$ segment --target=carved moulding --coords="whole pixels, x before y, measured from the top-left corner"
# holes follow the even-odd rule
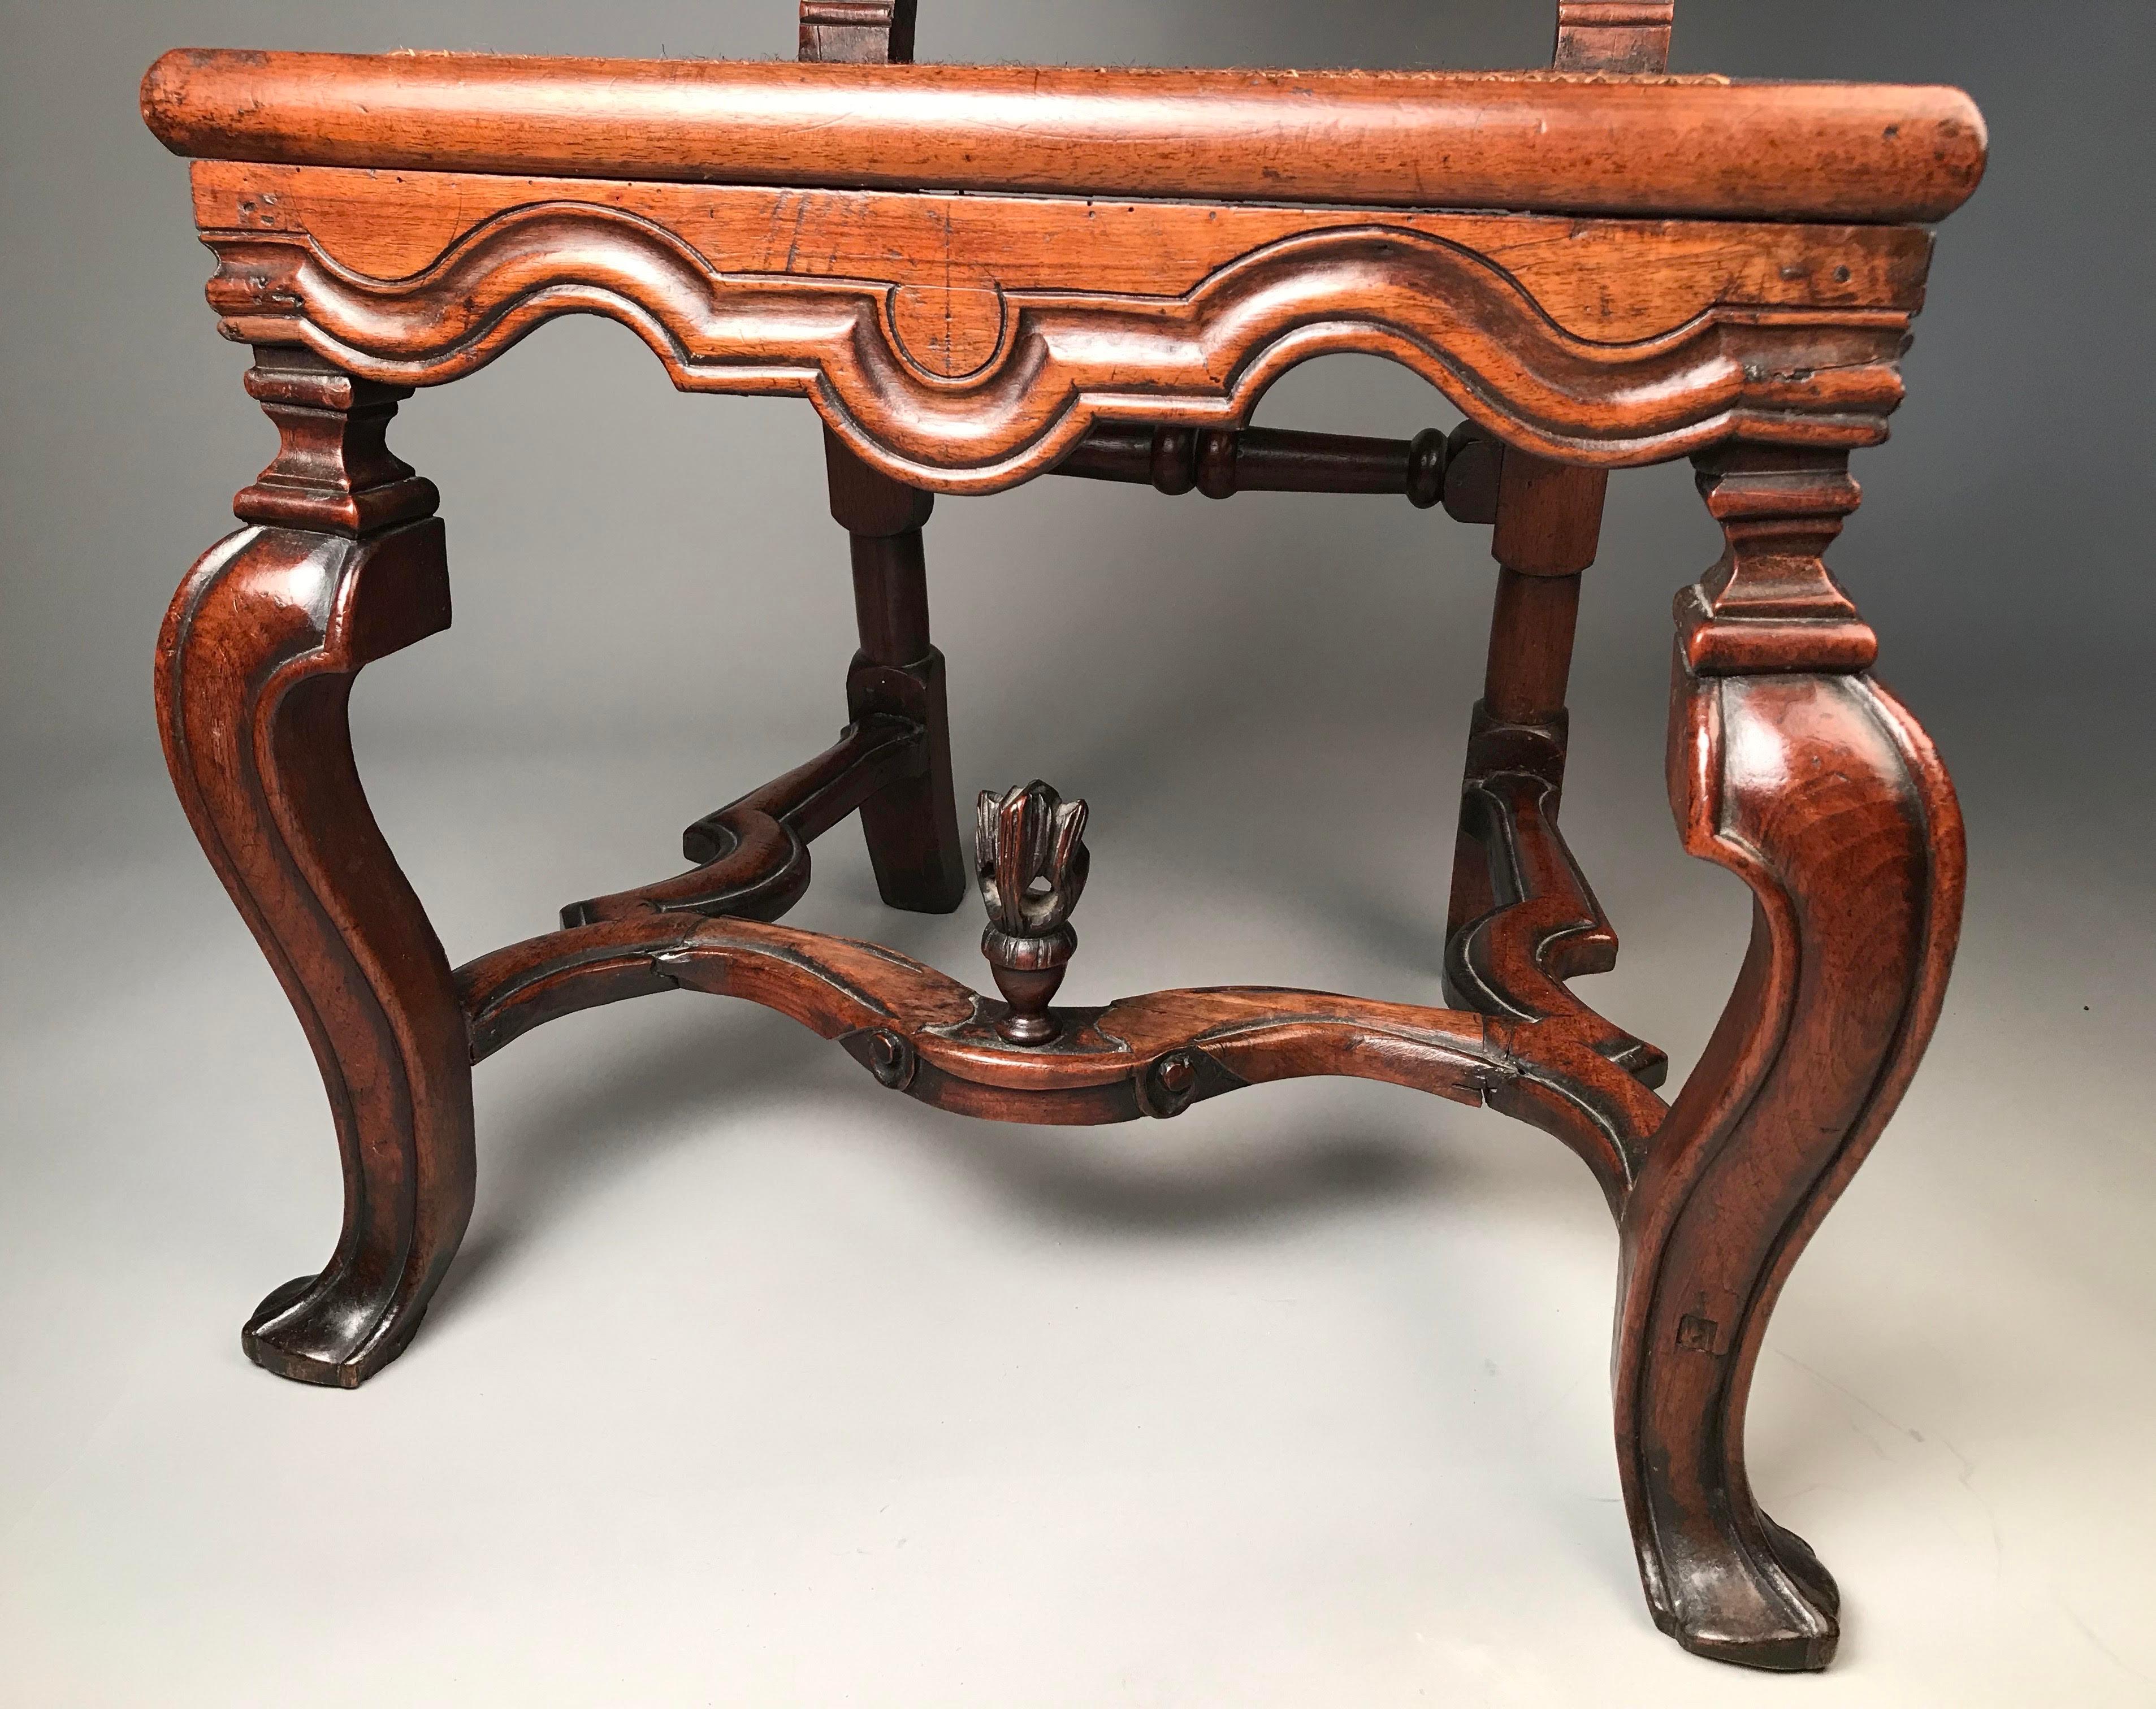
[[[1656,1101],[1612,1064],[1581,1069],[1568,1043],[1546,1029],[1458,1011],[1266,987],[1158,992],[1096,1008],[1055,1009],[1056,1034],[1047,1044],[1012,1044],[998,1031],[1010,1008],[885,947],[745,920],[645,916],[568,929],[494,952],[454,974],[476,1062],[541,1024],[583,1008],[679,988],[744,998],[778,1010],[840,1044],[886,1085],[954,1113],[1042,1125],[1086,1125],[1175,1116],[1193,1103],[1252,1085],[1314,1075],[1377,1079],[1474,1106],[1527,1075],[1561,1088],[1586,1080],[1628,1082],[1650,1104]],[[1616,1143],[1576,1145],[1614,1206],[1625,1203],[1638,1158]]]
[[[1548,778],[1521,768],[1469,779],[1464,829],[1480,843],[1492,906],[1450,934],[1445,955],[1447,996],[1464,1007],[1533,1032],[1537,1061],[1515,1082],[1491,1091],[1491,1106],[1553,1134],[1585,1157],[1603,1151],[1625,1159],[1625,1179],[1635,1176],[1668,1111],[1655,1091],[1667,1075],[1666,1055],[1599,1015],[1568,989],[1567,980],[1614,969],[1619,943],[1609,920],[1558,829],[1554,811],[1558,788]]]
[[[827,752],[690,825],[682,835],[683,855],[699,864],[689,872],[631,890],[571,904],[561,911],[565,927],[671,911],[775,921],[799,901],[808,887],[812,870],[809,843],[897,780],[927,774],[929,739],[923,726],[911,719],[872,714],[849,725]]]
[[[1352,351],[1393,357],[1428,379],[1466,414],[1510,442],[1560,460],[1611,465],[1662,460],[1732,440],[1841,449],[1877,443],[1902,394],[1898,361],[1919,295],[1929,239],[1919,230],[1820,228],[1810,253],[1801,228],[1759,228],[1783,253],[1776,301],[1698,300],[1699,232],[1680,223],[1296,210],[1272,218],[1295,228],[1207,264],[1194,283],[1171,295],[1089,288],[1095,273],[1127,287],[1133,264],[1065,255],[1060,285],[1014,288],[985,273],[981,255],[939,258],[970,279],[962,289],[924,286],[901,245],[916,239],[927,197],[859,197],[850,243],[860,253],[889,224],[892,278],[844,276],[786,249],[776,271],[729,271],[699,248],[684,206],[661,219],[598,201],[547,200],[490,213],[416,273],[384,280],[336,259],[304,229],[205,229],[219,264],[208,291],[228,338],[306,345],[341,369],[388,384],[430,386],[472,372],[553,316],[589,312],[619,321],[644,338],[683,390],[803,395],[862,459],[912,485],[948,491],[996,490],[1050,469],[1097,422],[1238,425],[1286,368],[1321,354]],[[1619,341],[1589,336],[1565,324],[1599,294],[1681,303],[1675,324]],[[1522,227],[1558,245],[1572,233],[1599,235],[1589,272],[1527,283],[1475,245],[1532,251]],[[1176,224],[1199,209],[1128,204],[1115,246],[1145,245],[1150,219]],[[401,206],[416,211],[450,192],[400,174]],[[1037,198],[1010,216],[1042,223]],[[1658,279],[1665,258],[1681,289]]]

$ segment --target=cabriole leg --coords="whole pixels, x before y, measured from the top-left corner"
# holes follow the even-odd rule
[[[1755,896],[1751,947],[1713,1038],[1649,1151],[1625,1215],[1614,1378],[1620,1465],[1646,1590],[1658,1624],[1693,1652],[1767,1669],[1820,1669],[1838,1641],[1836,1586],[1804,1543],[1768,1519],[1753,1498],[1744,1460],[1745,1404],[1771,1307],[1795,1260],[1876,1138],[1912,1076],[1936,1021],[1958,932],[1964,877],[1961,819],[1947,774],[1916,721],[1865,673],[1876,644],[1820,560],[1858,495],[1839,458],[1738,449],[1701,459],[1701,487],[1729,537],[1729,551],[1705,582],[1681,594],[1670,752],[1671,795],[1687,851],[1738,873]]]
[[[246,382],[282,436],[279,458],[234,503],[245,527],[206,553],[181,584],[159,639],[156,690],[164,746],[175,785],[200,841],[275,969],[311,1043],[328,1091],[342,1157],[346,1198],[342,1233],[324,1270],[275,1291],[242,1332],[248,1357],[279,1376],[354,1388],[403,1350],[456,1249],[472,1209],[474,1163],[469,1042],[443,948],[372,817],[354,766],[346,715],[352,680],[362,666],[448,626],[449,591],[435,489],[386,451],[382,434],[403,391],[349,377],[298,348],[260,347]]]

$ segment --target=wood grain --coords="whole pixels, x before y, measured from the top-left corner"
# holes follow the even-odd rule
[[[920,764],[895,777],[860,805],[861,824],[880,893],[887,906],[914,912],[951,913],[965,895],[968,860],[958,826],[949,735],[944,655],[932,644],[922,529],[934,506],[932,495],[904,485],[865,464],[827,430],[824,448],[831,515],[848,531],[859,644],[845,679],[849,716],[856,721],[898,718],[921,731]]]
[[[554,173],[572,177],[1417,207],[1508,208],[1565,213],[1905,223],[1942,219],[1976,189],[1988,146],[1981,114],[1961,90],[1935,86],[1498,75],[1434,72],[1317,72],[613,60],[450,54],[367,55],[175,49],[152,65],[141,89],[145,121],[173,151],[198,157],[413,171]]]
[[[963,195],[582,180],[523,172],[499,176],[291,167],[201,160],[190,167],[197,225],[206,234],[304,234],[323,259],[356,276],[393,283],[426,272],[499,215],[550,204],[618,210],[662,229],[715,273],[881,284],[932,303],[937,294],[1069,293],[1180,297],[1239,258],[1292,236],[1369,224],[1372,217],[1341,209],[1055,198],[1008,193]],[[1381,223],[1470,252],[1512,282],[1563,329],[1588,341],[1625,344],[1671,331],[1715,307],[1917,310],[1932,246],[1923,230],[1893,226],[1612,219],[1387,209]],[[927,369],[954,377],[900,327],[899,343]]]
[[[1040,1125],[1090,1124],[1173,1116],[1197,1101],[1250,1085],[1322,1074],[1379,1080],[1476,1105],[1488,1087],[1512,1080],[1540,1048],[1534,1034],[1466,1014],[1312,992],[1246,987],[1156,993],[1095,1008],[1058,1009],[1053,1042],[1014,1044],[998,1029],[1010,1008],[883,947],[748,921],[644,917],[579,927],[507,947],[459,970],[456,978],[470,1025],[473,1055],[481,1059],[535,1025],[577,1009],[670,988],[742,998],[778,1011],[844,1046],[884,1084],[955,1113]]]
[[[933,511],[933,495],[862,461],[827,427],[823,435],[831,516],[848,533],[860,648],[847,674],[847,706],[855,721],[899,717],[921,729],[923,763],[862,802],[860,819],[880,893],[886,905],[913,912],[954,911],[964,896],[966,858],[957,824],[942,654],[932,644],[923,530]],[[835,59],[852,63],[906,63],[913,58],[916,7],[910,0],[802,0],[799,54],[803,61]],[[896,347],[914,352],[937,372],[956,374],[987,362],[1001,335],[1001,299],[995,294],[995,320],[985,348],[963,347],[961,303],[978,292],[894,284],[888,303]]]
[[[1553,464],[1511,447],[1500,447],[1493,480],[1491,552],[1500,562],[1483,695],[1472,711],[1446,927],[1444,985],[1450,1001],[1493,1018],[1532,1027],[1537,1066],[1489,1096],[1491,1106],[1550,1132],[1589,1162],[1618,1209],[1667,1110],[1654,1093],[1667,1070],[1665,1053],[1602,1017],[1570,991],[1567,981],[1614,968],[1619,946],[1616,934],[1558,826],[1569,733],[1566,696],[1582,576],[1597,555],[1606,485],[1602,471]],[[1459,444],[1455,466],[1470,464],[1477,443],[1471,434]]]
[[[1780,670],[1864,670],[1877,659],[1877,638],[1825,564],[1824,555],[1861,498],[1844,454],[1737,445],[1697,459],[1697,485],[1726,539],[1724,555],[1700,582],[1680,592],[1676,604],[1681,651],[1690,669],[1710,674]]]
[[[447,626],[449,594],[434,490],[382,448],[382,431],[400,394],[332,372],[302,350],[263,350],[249,383],[280,429],[280,455],[234,506],[246,527],[209,550],[181,583],[159,639],[156,681],[159,719],[170,772],[198,838],[270,961],[313,1047],[331,1106],[343,1166],[346,1212],[335,1250],[320,1274],[283,1286],[264,1301],[242,1332],[248,1357],[280,1376],[313,1383],[353,1388],[403,1351],[457,1248],[473,1204],[474,1162],[470,1058],[443,948],[372,819],[352,758],[346,709],[353,680],[365,665]]]
[[[1653,1616],[1691,1650],[1772,1670],[1824,1666],[1838,1640],[1834,1581],[1753,1500],[1744,1460],[1744,1404],[1775,1293],[1907,1086],[1937,1017],[1958,924],[1964,853],[1951,784],[1921,730],[1867,675],[1878,644],[1824,561],[1859,495],[1848,454],[1884,439],[1939,218],[1976,187],[1987,145],[1975,107],[1953,90],[1668,77],[1669,0],[1559,0],[1554,73],[1479,74],[912,67],[913,0],[802,0],[802,65],[177,51],[145,80],[145,117],[190,169],[221,331],[258,347],[248,387],[280,429],[279,457],[235,504],[246,527],[201,559],[175,599],[158,653],[159,717],[181,799],[316,1047],[345,1157],[346,1221],[329,1265],[265,1300],[244,1336],[251,1357],[301,1381],[357,1384],[408,1342],[472,1206],[470,1065],[542,1022],[630,997],[690,988],[765,1004],[840,1044],[881,1086],[959,1115],[1055,1125],[1162,1118],[1243,1086],[1312,1074],[1361,1076],[1498,1109],[1556,1134],[1589,1165],[1617,1217],[1624,1252],[1614,1369],[1622,1485]],[[1182,990],[1057,1008],[1086,871],[1082,808],[1039,786],[984,798],[977,853],[1000,1002],[886,947],[768,924],[806,889],[808,839],[858,810],[886,902],[941,911],[964,894],[941,656],[931,641],[922,532],[938,492],[989,491],[1056,470],[1219,497],[1250,490],[1394,492],[1492,531],[1498,573],[1484,690],[1471,721],[1443,967],[1453,1010],[1264,987]],[[368,812],[352,760],[345,707],[357,670],[449,621],[438,496],[385,443],[398,399],[475,372],[552,318],[580,312],[629,326],[683,389],[804,398],[823,417],[832,516],[848,534],[859,635],[839,744],[689,829],[690,873],[566,910],[564,929],[486,955],[454,973]],[[1726,550],[1678,602],[1669,778],[1686,849],[1739,874],[1755,896],[1753,942],[1715,1037],[1672,1106],[1658,1098],[1663,1053],[1589,1008],[1566,982],[1613,965],[1618,939],[1560,828],[1575,628],[1610,469],[1689,455]],[[1338,352],[1388,357],[1429,380],[1467,419],[1407,443],[1249,429],[1265,388],[1297,362]]]
[[[918,0],[803,0],[799,15],[799,57],[800,61],[843,64],[908,64],[913,60]]]
[[[569,905],[560,911],[565,927],[654,913],[683,912],[767,920],[780,918],[806,892],[813,874],[809,843],[885,791],[926,775],[929,764],[927,733],[917,721],[902,717],[872,715],[849,725],[837,742],[823,754],[690,824],[683,834],[683,857],[699,863],[692,870],[644,886]]]
[[[947,491],[995,490],[1045,471],[1102,421],[1237,427],[1281,372],[1319,354],[1349,351],[1391,357],[1419,373],[1500,438],[1550,457],[1606,465],[1651,461],[1733,439],[1845,448],[1878,442],[1899,399],[1907,310],[1716,308],[1661,336],[1615,346],[1566,334],[1512,278],[1456,244],[1387,227],[1336,228],[1277,242],[1225,265],[1183,297],[1132,297],[1090,292],[1011,294],[1002,354],[963,382],[928,373],[900,353],[887,330],[885,285],[715,273],[689,245],[649,222],[598,206],[547,204],[498,215],[433,270],[399,283],[363,280],[321,260],[304,239],[208,235],[220,264],[209,290],[228,337],[305,343],[341,367],[388,384],[435,384],[476,371],[545,321],[570,311],[604,314],[638,331],[684,389],[806,396],[855,454],[903,484]]]
[[[1876,1140],[1907,1087],[1936,1023],[1958,934],[1966,865],[1960,815],[1943,765],[1913,719],[1869,678],[1856,675],[1702,675],[1686,671],[1680,656],[1672,692],[1671,794],[1686,851],[1735,871],[1754,892],[1752,945],[1721,1023],[1650,1149],[1622,1219],[1623,1273],[1614,1365],[1620,1465],[1649,1599],[1659,1624],[1691,1650],[1763,1668],[1819,1669],[1832,1660],[1838,1638],[1835,1583],[1804,1543],[1767,1517],[1753,1493],[1744,1458],[1746,1401],[1769,1312],[1796,1258]]]

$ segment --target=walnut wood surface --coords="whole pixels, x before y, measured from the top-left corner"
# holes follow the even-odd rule
[[[911,64],[914,56],[917,0],[803,0],[799,16],[799,61],[836,64]]]
[[[831,515],[848,531],[860,646],[845,680],[849,716],[856,721],[899,718],[921,731],[920,763],[895,776],[860,804],[861,824],[880,896],[888,906],[911,911],[946,914],[958,907],[965,894],[967,860],[958,827],[950,747],[943,655],[931,642],[922,529],[932,510],[932,495],[903,485],[863,463],[828,430],[824,436]]]
[[[1692,1650],[1765,1668],[1818,1669],[1832,1659],[1838,1637],[1835,1584],[1804,1543],[1765,1517],[1753,1494],[1744,1462],[1745,1404],[1769,1311],[1791,1265],[1892,1114],[1936,1023],[1958,928],[1965,862],[1959,812],[1943,767],[1914,721],[1876,684],[1859,675],[1693,675],[1679,663],[1672,703],[1670,788],[1686,850],[1743,876],[1756,901],[1751,947],[1719,1026],[1648,1154],[1622,1221],[1623,1275],[1614,1369],[1620,1467],[1649,1599],[1661,1626]]]
[[[1582,576],[1597,552],[1607,479],[1602,471],[1556,464],[1507,446],[1497,450],[1490,501],[1493,554],[1501,563],[1483,695],[1472,717],[1446,931],[1445,986],[1450,1000],[1486,1015],[1532,1025],[1541,1069],[1491,1093],[1491,1106],[1545,1129],[1591,1162],[1618,1207],[1667,1110],[1653,1092],[1667,1071],[1665,1053],[1604,1019],[1571,993],[1565,982],[1614,967],[1618,937],[1557,826],[1569,736],[1565,701]],[[1471,434],[1460,444],[1458,463],[1465,466],[1477,442]]]
[[[1861,500],[1861,488],[1848,474],[1845,455],[1739,446],[1697,459],[1697,484],[1710,512],[1722,526],[1726,544],[1722,557],[1700,582],[1680,593],[1676,602],[1681,652],[1691,669],[1708,673],[1813,670],[1843,671],[1866,670],[1877,657],[1877,639],[1824,563],[1824,554]]]
[[[562,925],[571,926],[652,913],[686,912],[766,920],[778,919],[806,893],[812,875],[809,842],[887,789],[927,775],[929,762],[927,731],[911,719],[873,714],[850,726],[825,753],[687,827],[683,834],[683,857],[699,863],[691,871],[643,887],[571,905],[562,909]]]
[[[1942,219],[1975,190],[1986,158],[1983,118],[1966,94],[1939,86],[1527,76],[1435,72],[1312,72],[621,60],[449,54],[372,55],[175,49],[152,65],[141,89],[144,118],[170,149],[194,157],[370,168],[709,182],[1531,210],[1573,213],[1902,223]]]
[[[1483,862],[1489,906],[1468,914],[1448,936],[1446,995],[1464,1008],[1532,1027],[1539,1069],[1491,1096],[1491,1106],[1551,1132],[1587,1159],[1602,1180],[1630,1185],[1667,1109],[1653,1093],[1667,1072],[1666,1055],[1604,1019],[1575,997],[1563,982],[1614,967],[1617,936],[1557,828],[1555,785],[1521,771],[1506,771],[1471,780],[1463,797],[1461,860]]]
[[[1558,459],[1615,465],[1682,454],[1733,439],[1845,447],[1877,443],[1902,394],[1898,362],[1928,261],[1928,234],[1911,228],[1789,227],[1759,231],[1625,223],[1611,226],[1502,215],[1358,215],[1342,210],[1249,209],[1236,221],[1188,204],[1130,204],[458,178],[413,182],[383,174],[204,165],[204,239],[219,259],[209,292],[228,337],[307,344],[343,368],[389,384],[435,384],[475,371],[555,315],[600,313],[637,331],[684,389],[806,396],[855,454],[906,485],[946,490],[993,490],[1050,468],[1099,422],[1238,426],[1281,372],[1320,353],[1352,350],[1401,361],[1501,438]],[[324,189],[347,221],[372,206],[393,222],[435,208],[420,270],[385,278],[337,257],[336,243],[303,229]],[[1592,306],[1617,300],[1653,306],[1622,316]]]
[[[656,989],[685,988],[743,998],[778,1010],[842,1044],[887,1085],[957,1113],[1040,1125],[1094,1124],[1175,1115],[1191,1103],[1249,1085],[1318,1074],[1381,1080],[1470,1104],[1522,1072],[1520,1051],[1538,1050],[1537,1040],[1473,1014],[1307,992],[1249,987],[1157,993],[1093,1009],[1057,1009],[1057,1037],[1047,1046],[1010,1044],[997,1029],[1009,1007],[885,947],[757,921],[672,917],[615,921],[560,932],[506,948],[458,971],[475,1059],[482,1059],[543,1019]]]
[[[176,788],[202,844],[275,969],[314,1048],[331,1106],[345,1173],[346,1215],[336,1250],[321,1274],[283,1286],[264,1301],[243,1332],[248,1356],[280,1375],[310,1383],[354,1387],[403,1350],[457,1247],[473,1204],[472,1096],[466,1042],[444,953],[373,821],[355,771],[346,716],[352,680],[365,665],[448,626],[449,589],[434,490],[382,448],[382,430],[400,393],[331,372],[304,351],[260,352],[249,385],[281,429],[280,457],[234,504],[247,527],[209,550],[181,583],[158,643],[156,693],[166,753]]]
[[[887,286],[896,299],[886,312],[926,336],[901,341],[921,367],[947,377],[963,377],[997,352],[1004,316],[995,298],[1012,292],[1182,297],[1230,263],[1290,237],[1380,225],[1462,249],[1517,289],[1567,332],[1591,343],[1631,343],[1674,331],[1714,307],[1834,310],[1920,308],[1931,244],[1924,231],[1909,227],[1622,219],[1581,220],[1507,213],[1066,199],[1014,194],[952,195],[573,179],[536,174],[402,173],[203,161],[190,167],[197,227],[210,237],[303,238],[340,271],[382,282],[411,281],[518,209],[554,205],[618,212],[666,233],[713,273]]]
[[[281,978],[321,1063],[346,1163],[346,1223],[328,1266],[266,1300],[244,1334],[249,1356],[285,1377],[356,1385],[409,1340],[472,1206],[470,1065],[545,1020],[630,997],[687,988],[762,1003],[838,1042],[883,1085],[958,1114],[1056,1125],[1159,1117],[1252,1083],[1323,1073],[1385,1080],[1519,1116],[1558,1136],[1590,1165],[1620,1224],[1623,1258],[1614,1372],[1623,1488],[1655,1619],[1692,1650],[1767,1669],[1824,1666],[1836,1645],[1834,1581],[1754,1501],[1743,1460],[1745,1397],[1777,1290],[1899,1100],[1936,1020],[1958,927],[1964,859],[1952,786],[1915,721],[1868,676],[1878,643],[1824,562],[1858,494],[1847,455],[1884,437],[1938,218],[1973,190],[1984,159],[1982,120],[1955,90],[1668,79],[1669,3],[1560,0],[1553,76],[911,68],[912,0],[803,0],[801,66],[177,52],[145,81],[145,115],[191,167],[221,331],[258,346],[248,387],[280,429],[279,458],[235,505],[243,522],[182,583],[160,644],[157,699],[174,780],[200,839]],[[1083,844],[1046,796],[993,798],[981,849],[1000,1003],[886,948],[769,924],[807,885],[808,839],[858,810],[886,903],[943,911],[965,891],[940,654],[931,643],[922,532],[937,491],[988,490],[1055,470],[1221,496],[1253,489],[1395,492],[1491,531],[1498,571],[1484,692],[1471,723],[1443,970],[1455,1010],[1259,987],[1158,993],[1096,1008],[1048,1007],[1068,958]],[[838,746],[689,829],[690,873],[565,910],[566,929],[486,955],[454,973],[366,808],[344,718],[357,670],[449,621],[435,490],[387,450],[385,426],[408,388],[470,374],[552,316],[582,311],[630,326],[685,389],[804,397],[824,418],[832,516],[848,533],[859,634]],[[1610,468],[1689,454],[1725,552],[1678,600],[1669,777],[1686,849],[1738,874],[1756,898],[1753,942],[1715,1037],[1672,1106],[1656,1097],[1665,1057],[1573,996],[1566,982],[1612,964],[1617,937],[1560,829],[1574,629]],[[1430,380],[1469,418],[1451,435],[1390,442],[1247,429],[1265,387],[1296,362],[1338,350],[1391,357]]]
[[[1096,427],[1051,472],[1056,475],[1152,485],[1170,496],[1197,490],[1217,500],[1249,491],[1393,494],[1407,496],[1418,509],[1430,509],[1445,500],[1448,436],[1431,429],[1407,441],[1265,429],[1194,430],[1167,426]]]
[[[885,1082],[956,1113],[1040,1125],[1079,1125],[1164,1116],[1242,1085],[1323,1074],[1375,1079],[1512,1111],[1564,1138],[1589,1166],[1614,1208],[1622,1208],[1638,1162],[1636,1143],[1656,1127],[1663,1106],[1566,1011],[1551,1024],[1264,987],[1150,993],[1099,1008],[1024,1008],[989,998],[886,947],[744,919],[647,909],[551,933],[484,956],[454,973],[475,1063],[540,1024],[590,1008],[680,988],[743,998],[777,1009],[841,1044]],[[1022,1013],[1045,1014],[1048,1024],[1014,1040],[1009,1024]]]
[[[1560,71],[1627,74],[1660,73],[1666,69],[1674,20],[1675,0],[1560,0],[1553,67]]]
[[[1008,1044],[1046,1045],[1060,1036],[1065,1023],[1048,1009],[1078,943],[1069,917],[1082,895],[1090,870],[1091,854],[1082,839],[1090,809],[1083,799],[1064,800],[1045,783],[1037,780],[1004,792],[983,791],[976,801],[976,880],[988,919],[980,946],[1009,1011],[996,1023],[996,1034]]]

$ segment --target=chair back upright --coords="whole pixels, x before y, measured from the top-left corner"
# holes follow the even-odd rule
[[[798,59],[803,62],[846,64],[912,64],[917,0],[801,0]]]
[[[1666,70],[1676,0],[1559,0],[1552,68],[1562,71],[1627,74],[1658,73]],[[800,0],[798,59],[804,62],[850,64],[912,64],[917,0]]]
[[[1658,74],[1666,71],[1674,21],[1675,0],[1559,0],[1553,69],[1559,71],[1627,74]]]

